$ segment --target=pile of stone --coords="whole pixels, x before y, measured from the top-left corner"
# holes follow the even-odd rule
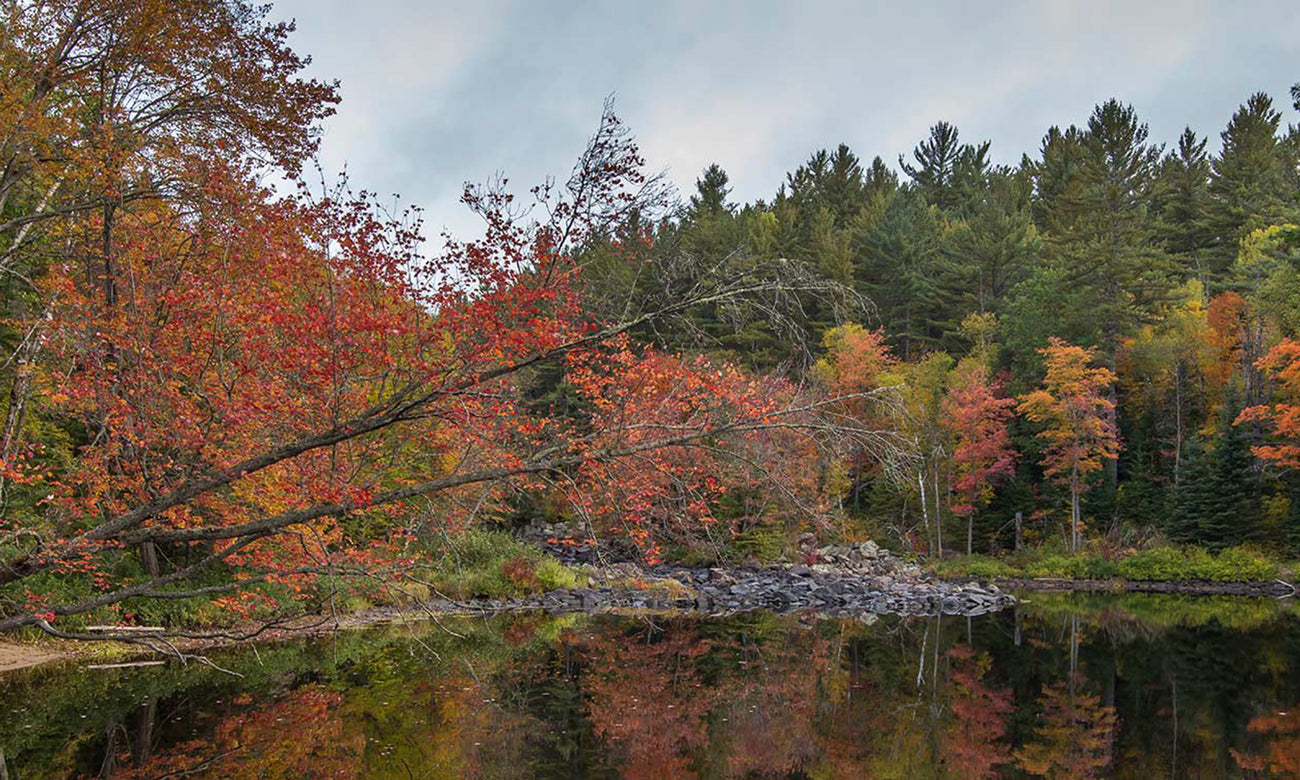
[[[818,571],[810,565],[780,568],[689,569],[671,568],[640,569],[635,577],[642,587],[630,588],[625,584],[601,584],[594,582],[592,587],[552,592],[526,598],[475,602],[473,608],[494,611],[539,609],[554,612],[594,612],[639,609],[690,611],[715,617],[760,609],[781,613],[813,613],[819,616],[853,618],[865,615],[981,615],[1013,605],[1016,599],[991,585],[959,584],[919,578],[899,578],[896,573],[869,577],[841,572]],[[625,583],[631,571],[619,571],[619,578]]]
[[[624,609],[675,609],[717,615],[762,609],[783,613],[808,612],[835,617],[855,617],[884,614],[915,615],[979,615],[1014,605],[1016,599],[991,585],[947,583],[930,577],[919,567],[869,541],[855,544],[818,546],[811,533],[799,539],[801,562],[762,567],[688,568],[669,566],[646,567],[632,562],[603,544],[598,557],[593,546],[563,541],[584,538],[580,527],[563,524],[537,524],[528,529],[525,537],[564,562],[578,567],[588,576],[587,587],[512,600],[476,602],[477,607],[489,610],[541,609],[554,612],[601,611]]]
[[[889,576],[903,578],[918,578],[924,575],[919,566],[904,561],[889,551],[881,548],[870,540],[859,544],[840,546],[825,546],[810,550],[805,554],[809,563],[786,568],[806,569],[817,574],[839,574],[863,576]]]

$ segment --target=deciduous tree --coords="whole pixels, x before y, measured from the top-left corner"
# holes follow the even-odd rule
[[[1108,396],[1116,377],[1109,369],[1092,365],[1096,351],[1053,338],[1042,351],[1046,370],[1042,388],[1020,397],[1019,411],[1030,421],[1044,426],[1038,435],[1045,442],[1044,473],[1066,485],[1070,491],[1071,549],[1078,550],[1081,537],[1081,494],[1106,461],[1118,458],[1121,444],[1113,421],[1113,405]]]

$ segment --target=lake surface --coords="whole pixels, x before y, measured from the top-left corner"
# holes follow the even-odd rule
[[[516,615],[342,633],[332,637],[214,655],[241,678],[190,665],[99,671],[68,664],[0,676],[0,746],[10,780],[59,777],[452,778],[1146,778],[1300,777],[1300,619],[1292,602],[1147,596],[1110,597],[1034,594],[1017,609],[978,618],[833,620],[755,613],[722,618]]]

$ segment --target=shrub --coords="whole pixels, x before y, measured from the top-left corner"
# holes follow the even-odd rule
[[[1219,554],[1211,576],[1206,579],[1229,582],[1245,582],[1274,580],[1279,576],[1279,565],[1255,551],[1241,547],[1236,547],[1225,550]]]
[[[446,547],[434,553],[441,555],[437,565],[439,571],[435,578],[439,591],[452,597],[505,598],[552,589],[577,587],[581,581],[577,573],[507,533],[480,529],[472,529],[450,538]]]
[[[734,536],[734,549],[743,558],[752,558],[761,563],[769,563],[780,558],[785,548],[785,534],[781,527],[774,523],[760,523]]]
[[[1113,578],[1118,572],[1116,564],[1099,556],[1057,555],[1048,555],[1028,564],[1025,570],[1028,576],[1035,578],[1062,578],[1092,580]]]
[[[535,592],[541,589],[542,584],[536,572],[536,564],[523,554],[509,559],[501,564],[501,571],[504,577],[517,589],[527,593]]]
[[[579,587],[580,581],[578,573],[564,566],[553,558],[545,557],[538,563],[535,571],[543,590],[569,589]]]
[[[1134,553],[1122,559],[1119,565],[1120,576],[1127,580],[1142,581],[1180,580],[1191,579],[1189,575],[1191,571],[1187,555],[1180,549],[1173,547],[1160,547]]]
[[[967,577],[985,579],[1011,578],[1018,575],[1016,569],[1004,561],[980,555],[974,555],[952,560],[935,563],[934,569],[940,576],[950,578],[958,578]]]
[[[1254,551],[1241,547],[1225,550],[1216,557],[1198,547],[1182,550],[1172,547],[1162,547],[1135,553],[1121,561],[1120,572],[1125,579],[1141,581],[1182,580],[1205,580],[1223,582],[1244,582],[1272,580],[1278,576],[1278,565]]]

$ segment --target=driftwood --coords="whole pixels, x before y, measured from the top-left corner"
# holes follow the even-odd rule
[[[153,666],[163,665],[167,662],[160,660],[150,660],[148,661],[142,661],[112,664],[92,664],[85,667],[87,669],[101,670]]]
[[[87,626],[85,630],[93,632],[111,632],[134,633],[161,632],[166,630],[162,627],[117,626]]]

